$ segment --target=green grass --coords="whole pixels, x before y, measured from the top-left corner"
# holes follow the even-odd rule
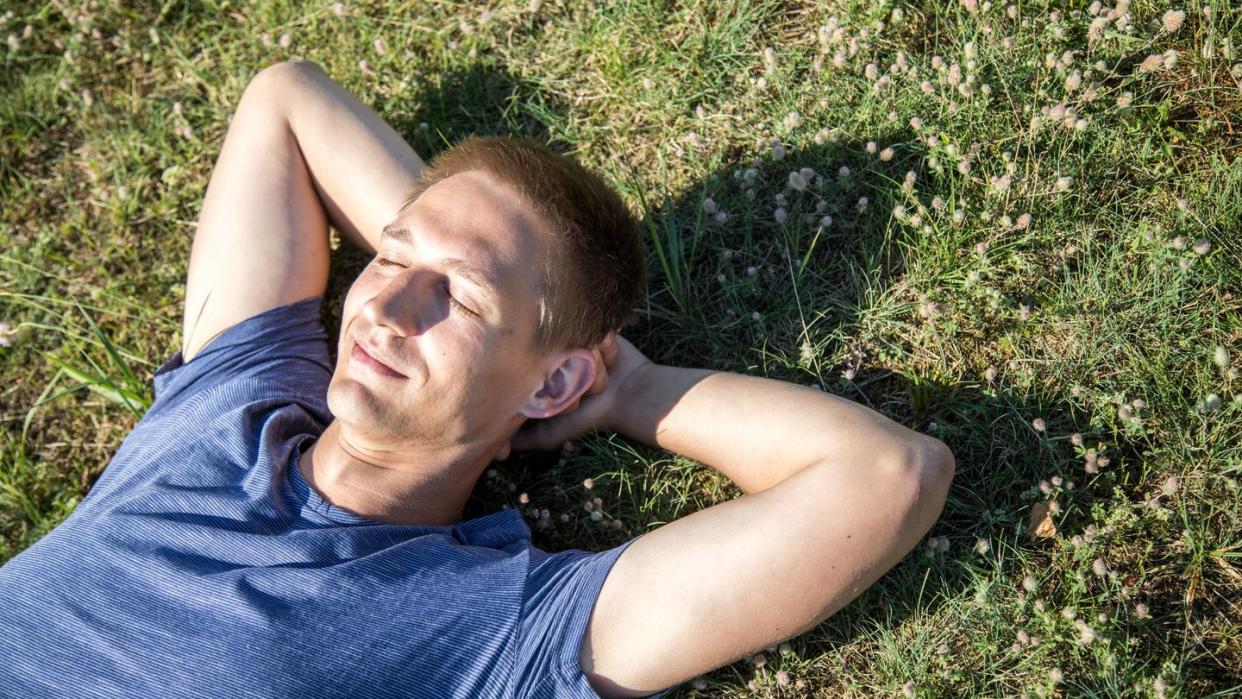
[[[1239,232],[1242,228],[1242,13],[1222,0],[1170,7],[1134,0],[1127,27],[1112,23],[1090,44],[1087,3],[1020,2],[1012,20],[1003,1],[972,12],[961,2],[699,3],[682,7],[654,2],[497,4],[486,19],[475,2],[345,2],[342,17],[327,3],[99,3],[12,3],[0,31],[0,146],[0,319],[18,329],[0,363],[0,562],[31,544],[71,513],[150,400],[150,374],[178,345],[185,270],[198,209],[232,109],[248,79],[264,65],[299,55],[316,61],[397,127],[425,158],[469,132],[541,137],[606,174],[643,217],[651,263],[649,293],[627,336],[657,361],[751,373],[822,387],[945,440],[957,456],[958,474],[931,548],[921,546],[860,599],[810,633],[681,686],[671,696],[1223,696],[1242,691],[1242,420]],[[601,434],[558,459],[529,456],[504,464],[480,481],[468,517],[509,506],[550,512],[548,527],[531,520],[537,546],[599,550],[741,493],[714,470]],[[331,330],[360,254],[338,250],[325,318]],[[1031,540],[1025,532],[1032,505],[1055,500],[1056,536]],[[807,166],[821,175],[804,192],[789,188],[789,172]],[[885,75],[901,53],[906,66],[878,93],[866,65]],[[1140,73],[1145,57],[1175,49],[1176,64]],[[1166,9],[1185,9],[1185,23],[1172,35],[1159,29]],[[1071,106],[1079,129],[1041,116]],[[703,208],[705,196],[728,215],[721,223]],[[950,85],[950,65],[960,63],[963,89]],[[1089,473],[1087,449],[1109,462]],[[600,497],[602,522],[583,502]]]

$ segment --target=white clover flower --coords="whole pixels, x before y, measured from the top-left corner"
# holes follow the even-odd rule
[[[1178,32],[1183,25],[1186,15],[1185,11],[1179,10],[1168,10],[1163,15],[1161,19],[1162,26],[1164,31],[1170,34]]]
[[[718,224],[726,223],[729,217],[728,213],[722,211],[718,211],[714,216],[713,220]]]
[[[1048,674],[1049,681],[1054,684],[1062,684],[1064,677],[1063,671],[1059,668],[1053,667]]]
[[[851,176],[851,169],[847,166],[842,165],[838,170],[838,176],[841,178],[845,178]]]
[[[960,161],[957,167],[958,172],[963,175],[968,175],[971,170],[971,161],[968,159],[964,159]]]
[[[913,170],[907,172],[903,181],[903,189],[907,190],[907,191],[912,189],[916,181],[917,177]]]
[[[1073,92],[1078,90],[1082,83],[1082,73],[1078,70],[1074,70],[1066,79],[1064,85],[1065,90],[1069,92]]]
[[[867,153],[872,154],[877,154],[878,146],[875,141],[868,141],[865,145],[865,149]]]
[[[1129,92],[1124,92],[1118,96],[1116,102],[1117,107],[1125,109],[1131,106],[1133,99],[1133,94]]]
[[[784,207],[778,207],[774,212],[774,217],[775,221],[779,224],[783,224],[787,219],[788,213]]]
[[[798,191],[806,191],[808,184],[807,180],[798,172],[794,171],[789,173],[788,178],[788,186]]]
[[[1150,72],[1159,69],[1164,63],[1164,56],[1161,54],[1153,54],[1145,58],[1138,67],[1137,72],[1142,73]]]
[[[359,70],[365,75],[369,76],[374,74],[373,70],[365,59],[359,60],[358,65]]]
[[[932,208],[938,211],[944,210],[946,204],[943,198],[937,195],[932,198],[931,203]]]
[[[1199,255],[1204,255],[1211,250],[1211,243],[1206,239],[1198,239],[1192,246],[1192,250]]]
[[[702,206],[704,212],[710,215],[716,213],[717,209],[717,206],[714,200],[710,197],[706,197],[703,201]]]
[[[786,128],[791,130],[798,127],[802,122],[800,114],[796,111],[791,111],[784,119],[784,124]]]
[[[844,67],[846,65],[848,57],[846,51],[842,49],[838,49],[834,54],[833,59],[833,63],[834,67],[839,69]]]
[[[961,68],[958,64],[954,63],[950,67],[946,76],[946,82],[952,86],[957,86],[962,80]]]
[[[1172,68],[1176,66],[1178,61],[1178,52],[1174,49],[1169,49],[1163,54],[1164,66],[1166,68]]]
[[[1148,605],[1141,603],[1137,603],[1134,608],[1134,614],[1136,618],[1143,619],[1150,618],[1150,615]]]
[[[892,147],[885,147],[879,154],[880,160],[885,161],[890,161],[894,156],[895,152]]]
[[[1223,346],[1219,345],[1215,347],[1213,354],[1213,361],[1220,369],[1228,369],[1230,365],[1230,359],[1227,349]]]
[[[821,217],[819,225],[824,228],[827,228],[831,226],[833,222],[833,217],[830,215],[825,215]]]
[[[933,85],[930,81],[925,80],[920,83],[920,87],[921,91],[927,94],[933,93],[935,89]]]
[[[1063,176],[1057,178],[1055,186],[1058,191],[1065,191],[1069,189],[1073,182],[1073,178],[1068,176]]]
[[[292,41],[291,35],[287,33],[283,33],[279,38],[278,42],[279,46],[283,48],[287,48],[291,45]]]
[[[1028,229],[1032,221],[1032,217],[1030,213],[1022,213],[1018,218],[1014,226],[1014,230],[1023,230]]]
[[[387,49],[386,43],[382,37],[376,37],[372,44],[373,50],[378,54],[382,54],[386,53]]]
[[[765,67],[765,72],[769,75],[775,74],[776,68],[776,58],[774,49],[770,46],[763,49],[763,59]]]
[[[778,142],[773,142],[771,149],[771,154],[773,159],[778,161],[783,160],[786,155],[786,152],[782,145]]]
[[[7,322],[0,322],[0,347],[10,347],[17,331],[12,325]]]
[[[1047,428],[1045,421],[1041,418],[1035,418],[1032,422],[1032,426],[1034,430],[1041,433],[1046,432]]]
[[[1169,476],[1162,485],[1161,489],[1164,496],[1170,497],[1176,494],[1180,487],[1180,480],[1175,476]]]
[[[922,120],[918,116],[910,117],[909,126],[914,130],[920,130],[922,127]]]
[[[878,80],[879,74],[878,66],[874,63],[869,63],[865,66],[864,75],[869,81],[873,81]]]
[[[1102,559],[1098,558],[1092,562],[1092,573],[1098,577],[1104,577],[1109,572],[1106,564]]]

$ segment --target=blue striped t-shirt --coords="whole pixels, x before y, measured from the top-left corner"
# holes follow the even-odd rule
[[[517,509],[506,509],[450,526],[385,525],[350,514],[322,499],[298,474],[297,459],[331,420],[325,397],[331,371],[317,297],[264,312],[228,329],[186,364],[177,353],[154,376],[155,403],[122,444],[88,495],[62,524],[0,568],[0,692],[7,696],[130,697],[598,697],[579,668],[579,649],[592,608],[609,569],[632,540],[601,553],[576,550],[548,553],[532,546],[529,528]]]

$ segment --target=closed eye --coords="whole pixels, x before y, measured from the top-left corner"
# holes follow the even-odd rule
[[[478,313],[461,303],[458,299],[451,294],[448,282],[446,281],[440,285],[444,290],[450,304],[460,311],[472,316],[478,316]],[[405,267],[405,265],[395,261],[384,258],[377,257],[374,261],[375,264],[385,267]]]

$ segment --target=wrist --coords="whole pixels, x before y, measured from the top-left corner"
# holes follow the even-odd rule
[[[644,361],[620,378],[612,398],[603,426],[612,431],[626,437],[634,437],[635,418],[642,412],[642,406],[647,402],[643,399],[652,383],[652,377],[661,366],[649,360]]]

